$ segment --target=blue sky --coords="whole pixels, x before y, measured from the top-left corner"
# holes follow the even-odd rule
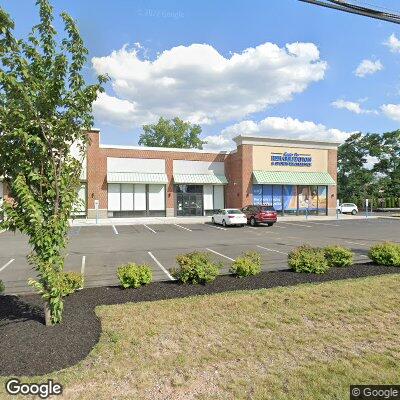
[[[107,94],[95,108],[96,126],[101,129],[103,143],[136,144],[142,123],[154,121],[159,115],[178,116],[201,124],[204,135],[214,148],[230,147],[230,138],[239,132],[280,136],[342,140],[352,131],[379,132],[398,129],[400,121],[400,41],[400,26],[305,4],[295,0],[225,1],[163,1],[99,0],[95,1],[53,0],[56,12],[67,11],[76,19],[89,52],[86,76],[90,82],[97,72],[111,72],[112,80],[107,86]],[[26,35],[38,19],[33,0],[3,0],[2,5],[15,19],[17,36]],[[393,10],[400,9],[396,0],[381,0],[375,2]],[[368,60],[365,77],[356,76],[355,71],[363,60]],[[287,49],[285,44],[297,42],[313,44]],[[392,36],[391,46],[383,44]],[[57,18],[57,30],[63,28]]]

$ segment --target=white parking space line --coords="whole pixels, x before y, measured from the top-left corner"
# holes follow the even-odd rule
[[[144,224],[143,226],[147,228],[149,230],[154,233],[158,233],[157,232],[148,226]]]
[[[84,256],[82,257],[81,270],[81,274],[84,275],[85,268],[86,262],[86,256]]]
[[[176,226],[182,229],[192,232],[192,230],[186,227],[182,226],[178,224],[174,224],[174,226]]]
[[[341,225],[337,224],[323,223],[319,222],[315,222],[311,221],[313,222],[310,221],[309,223],[317,225],[332,226],[340,227],[339,226]]]
[[[115,225],[112,225],[113,230],[116,235],[118,235],[119,234],[117,229],[116,229]]]
[[[226,231],[228,229],[226,228],[220,227],[213,225],[207,225],[207,226],[217,229]]]
[[[231,261],[236,261],[232,258],[227,256],[213,250],[208,248],[206,248],[206,250],[211,252],[222,257],[227,259]]]
[[[283,221],[279,221],[280,224],[286,224],[296,226],[306,227],[310,228],[313,226],[309,225],[302,224],[296,223],[292,223]]]
[[[246,228],[251,229],[253,229],[258,230],[259,228],[254,227],[250,226],[246,226]]]
[[[288,227],[284,227],[277,225],[276,224],[274,228],[285,229]]]
[[[278,253],[285,255],[288,255],[288,253],[283,252],[273,249],[268,248],[258,245],[256,246],[258,247],[265,250]]]
[[[344,241],[347,243],[356,245],[365,246],[369,246],[371,245],[363,243],[348,241]]]
[[[170,280],[176,280],[170,274],[156,258],[150,251],[148,253],[149,255],[158,266],[167,276]]]
[[[4,270],[6,268],[13,262],[16,260],[14,259],[9,260],[5,265],[4,265],[0,268],[0,272]]]

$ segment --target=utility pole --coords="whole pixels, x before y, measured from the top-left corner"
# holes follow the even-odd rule
[[[382,20],[393,23],[400,24],[400,14],[397,14],[367,7],[354,4],[355,0],[350,1],[340,0],[299,0],[299,1],[311,4],[325,7],[349,13],[356,14],[367,17]]]

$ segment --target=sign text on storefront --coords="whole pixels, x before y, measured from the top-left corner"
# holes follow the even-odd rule
[[[271,165],[276,166],[292,166],[297,167],[295,166],[306,167],[311,167],[312,163],[312,159],[311,155],[307,154],[301,154],[295,153],[286,152],[282,153],[271,153]]]

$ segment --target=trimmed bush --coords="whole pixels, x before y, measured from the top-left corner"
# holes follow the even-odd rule
[[[291,251],[288,256],[288,263],[291,268],[296,272],[303,272],[321,274],[325,273],[329,268],[328,262],[325,257],[324,250],[319,248],[314,248],[308,245],[303,245]]]
[[[5,286],[2,280],[0,280],[0,295],[3,291],[4,293],[5,287]]]
[[[328,263],[329,267],[347,267],[353,264],[353,253],[350,249],[340,246],[326,246],[324,250],[325,257]]]
[[[83,288],[84,284],[84,279],[83,275],[77,272],[65,272],[64,271],[61,286],[62,284],[62,292],[66,295],[71,294],[78,290]]]
[[[261,256],[259,253],[250,251],[244,253],[236,259],[230,269],[230,272],[240,277],[255,275],[259,274],[261,271]]]
[[[393,243],[389,242],[380,243],[375,245],[370,248],[368,255],[370,259],[379,265],[390,266],[400,266],[400,244]]]
[[[117,275],[123,288],[136,288],[149,283],[152,281],[152,272],[151,267],[145,264],[139,265],[134,263],[130,263],[125,265],[120,266],[117,271]]]
[[[220,269],[223,265],[220,263],[215,263],[211,261],[207,253],[197,252],[193,252],[177,256],[176,260],[177,260],[178,267],[171,269],[171,273],[175,278],[183,283],[198,284],[203,284],[214,281],[219,274]]]

